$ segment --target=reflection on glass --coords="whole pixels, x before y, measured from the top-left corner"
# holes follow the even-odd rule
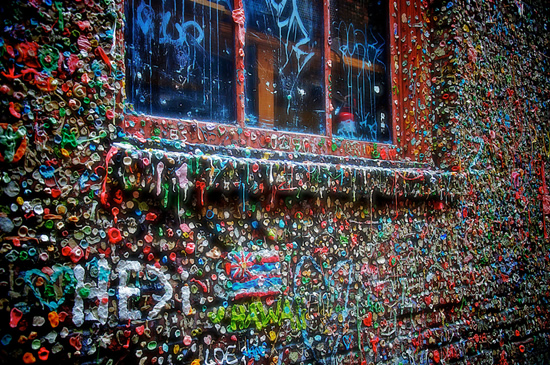
[[[246,48],[245,52],[246,82],[246,121],[247,125],[265,128],[320,134],[324,133],[323,64],[322,58],[323,32],[323,2],[318,0],[253,0],[244,2],[246,21]]]
[[[346,138],[369,141],[390,141],[390,91],[387,86],[389,73],[388,54],[389,45],[388,38],[388,5],[386,1],[376,0],[331,0],[331,30],[332,40],[331,44],[332,76],[332,102],[334,106],[333,121],[333,135]]]
[[[127,55],[126,59],[128,100],[134,105],[135,110],[144,113],[169,117],[188,118],[226,122],[235,120],[234,53],[233,21],[231,15],[231,0],[210,1],[206,0],[177,0],[127,0],[126,5],[127,28],[126,33]]]

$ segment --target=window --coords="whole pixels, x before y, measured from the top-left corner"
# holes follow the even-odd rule
[[[283,131],[360,142],[392,142],[391,115],[391,89],[389,79],[389,11],[387,2],[379,0],[331,0],[330,10],[327,2],[316,0],[192,0],[177,1],[128,0],[126,4],[127,97],[137,113],[158,117],[233,125],[245,130]],[[369,150],[354,144],[354,154],[370,155]],[[261,143],[272,145],[273,138],[265,137]],[[320,145],[324,140],[315,139],[314,143]],[[239,40],[244,39],[242,48]]]
[[[333,126],[333,134],[347,138],[372,141],[390,141],[389,121],[388,64],[388,10],[386,1],[356,0],[331,0],[331,28],[330,55],[332,63],[332,102],[334,107]]]
[[[228,122],[235,120],[235,91],[234,72],[235,66],[233,21],[229,3],[223,1],[213,2],[207,0],[185,1],[162,1],[128,0],[126,4],[127,24],[126,40],[127,56],[126,62],[127,76],[127,94],[129,101],[137,111],[151,115],[180,118],[192,118],[211,121]]]
[[[317,134],[324,134],[324,101],[323,46],[323,3],[319,1],[300,1],[294,0],[278,2],[271,0],[244,1],[244,7],[246,18],[246,50],[245,55],[246,77],[246,125],[272,129],[279,129]]]

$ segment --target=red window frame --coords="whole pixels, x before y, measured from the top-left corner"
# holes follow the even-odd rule
[[[193,144],[246,147],[279,151],[310,153],[321,155],[347,156],[391,160],[411,159],[418,161],[418,156],[429,148],[422,138],[416,148],[408,148],[418,126],[418,117],[425,128],[427,124],[427,112],[421,113],[412,106],[408,109],[408,103],[402,100],[405,92],[414,83],[418,85],[420,75],[413,79],[404,77],[401,66],[405,60],[415,62],[417,68],[422,52],[412,40],[420,37],[423,27],[411,26],[411,21],[425,21],[425,15],[422,9],[425,5],[406,4],[405,0],[388,1],[389,17],[391,113],[392,144],[352,140],[332,136],[332,105],[329,96],[329,82],[331,71],[329,38],[330,34],[330,0],[323,0],[324,10],[324,41],[325,127],[326,135],[269,130],[245,126],[244,52],[238,52],[244,48],[244,39],[239,39],[240,29],[244,27],[244,12],[242,0],[233,0],[234,6],[233,14],[235,39],[236,91],[236,125],[144,115],[125,114],[124,131],[139,138],[163,138],[182,141]],[[411,97],[410,102],[422,102],[429,111],[425,96],[430,91],[425,84],[421,83],[417,92],[418,96]],[[138,129],[142,130],[145,135],[139,134]],[[426,71],[421,67],[419,74]]]

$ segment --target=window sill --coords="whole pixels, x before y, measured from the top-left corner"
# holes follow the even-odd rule
[[[376,197],[395,200],[412,199],[418,200],[453,201],[463,194],[466,177],[464,173],[435,170],[429,165],[420,163],[335,156],[323,156],[304,153],[245,148],[233,146],[193,144],[161,138],[145,139],[139,137],[125,136],[125,141],[113,144],[118,150],[118,158],[114,158],[115,169],[119,171],[119,184],[126,190],[144,190],[165,198],[169,192],[180,192],[180,198],[187,199],[196,192],[204,201],[204,192],[217,191],[226,193],[237,192],[244,197],[271,194],[272,198],[278,193],[298,195],[303,194],[324,197],[328,195],[346,196],[351,200]],[[201,205],[208,204],[202,201]]]
[[[164,139],[192,144],[202,144],[216,146],[248,147],[248,148],[291,153],[302,153],[325,156],[341,156],[389,161],[399,161],[401,157],[399,148],[393,144],[361,141],[328,136],[282,131],[278,131],[249,127],[244,128],[236,125],[148,116],[127,114],[124,123],[126,133],[141,138]]]

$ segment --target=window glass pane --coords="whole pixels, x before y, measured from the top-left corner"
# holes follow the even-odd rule
[[[180,0],[127,0],[126,4],[127,24],[126,32],[127,58],[126,56],[128,98],[137,111],[153,115],[225,122],[235,120],[234,51],[234,36],[230,0],[209,1],[205,0],[184,1]]]
[[[246,83],[246,125],[264,128],[323,134],[324,128],[323,63],[322,59],[323,47],[323,2],[318,0],[254,0],[244,2],[246,21],[246,47],[245,51]]]
[[[390,97],[389,78],[388,2],[380,0],[331,0],[331,59],[333,64],[332,71],[332,102],[334,107],[333,120],[333,135],[342,137],[368,141],[390,141]]]

